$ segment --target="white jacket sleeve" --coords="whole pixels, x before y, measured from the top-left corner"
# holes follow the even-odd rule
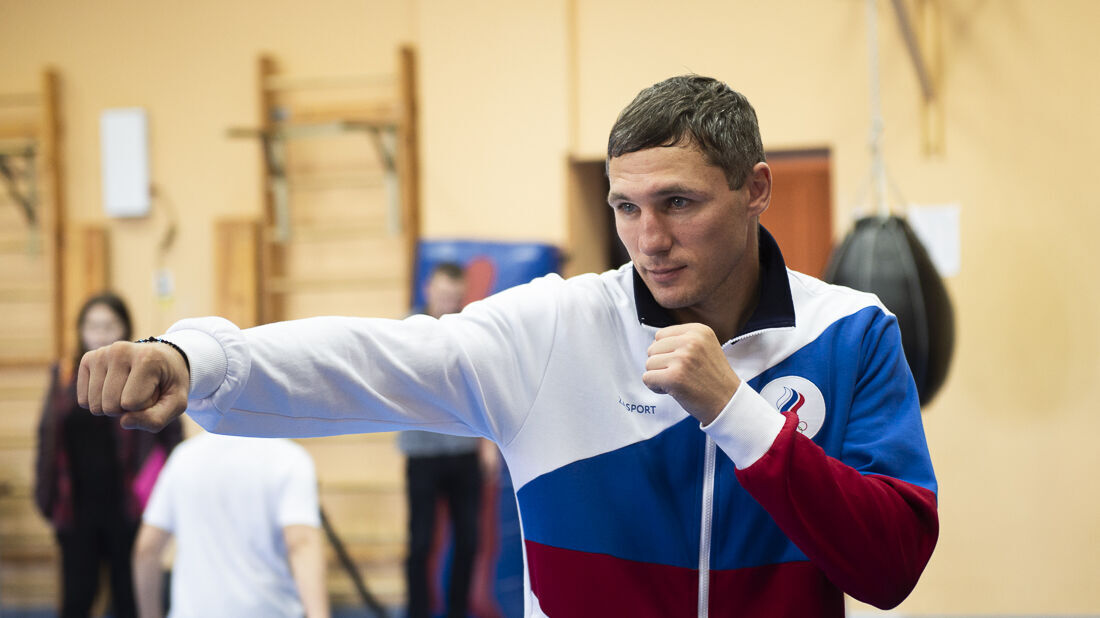
[[[326,317],[275,323],[243,330],[220,318],[187,319],[173,325],[166,336],[186,352],[192,369],[188,414],[207,430],[216,433],[268,437],[302,437],[410,429],[483,436],[506,444],[520,429],[533,403],[550,358],[557,323],[556,290],[565,282],[552,275],[472,304],[459,314],[442,317],[413,316],[404,320]]]

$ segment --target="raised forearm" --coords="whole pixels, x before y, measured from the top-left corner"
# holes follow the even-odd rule
[[[825,453],[821,448],[795,430],[796,417],[792,414],[769,452],[752,466],[737,472],[738,480],[768,512],[787,536],[839,587],[853,597],[881,608],[893,607],[902,601],[913,588],[931,555],[938,537],[938,518],[934,493],[919,486],[885,476],[864,475]]]

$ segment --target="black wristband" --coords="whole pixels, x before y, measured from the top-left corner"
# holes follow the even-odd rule
[[[159,337],[149,337],[133,342],[136,343],[153,343],[153,342],[166,344],[178,352],[184,360],[189,373],[190,370],[189,360],[185,352],[178,346],[172,342]]]

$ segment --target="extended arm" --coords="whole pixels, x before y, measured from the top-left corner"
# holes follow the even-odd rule
[[[296,524],[283,527],[283,533],[286,544],[290,566],[307,618],[327,618],[329,614],[329,605],[325,582],[325,569],[320,530],[314,526]]]
[[[401,321],[363,318],[318,318],[270,324],[242,331],[219,317],[178,322],[165,337],[186,352],[189,371],[181,355],[165,344],[118,344],[86,354],[81,364],[77,399],[94,413],[121,416],[122,425],[157,431],[186,409],[194,420],[213,433],[274,437],[305,437],[403,429],[422,429],[444,433],[485,436],[496,441],[506,441],[522,426],[546,369],[555,332],[554,288],[562,283],[557,278],[519,286],[439,320],[417,315]]]
[[[134,588],[138,613],[141,618],[161,618],[163,614],[163,571],[161,561],[165,549],[172,536],[169,532],[148,524],[142,524],[136,539],[133,552],[133,574]]]

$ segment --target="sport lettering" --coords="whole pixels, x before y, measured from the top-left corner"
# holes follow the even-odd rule
[[[656,414],[656,405],[644,405],[624,402],[621,398],[617,402],[624,407],[628,412],[640,414]]]

